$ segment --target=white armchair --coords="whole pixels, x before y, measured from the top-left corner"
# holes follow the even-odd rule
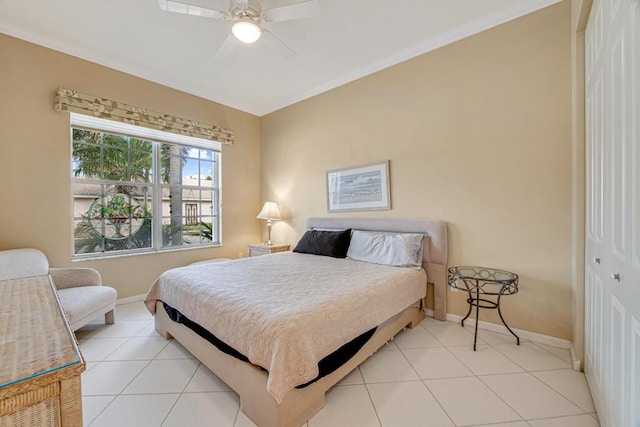
[[[105,323],[114,323],[115,319],[114,313],[117,294],[116,290],[107,286],[103,286],[99,272],[90,268],[49,268],[48,261],[45,255],[37,249],[17,249],[13,250],[0,251],[0,281],[18,278],[37,276],[49,274],[56,288],[64,310],[72,330],[75,331],[99,316],[105,315]]]

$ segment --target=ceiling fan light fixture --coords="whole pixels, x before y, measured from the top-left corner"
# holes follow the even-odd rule
[[[257,24],[250,20],[240,20],[235,23],[232,27],[232,32],[235,37],[240,41],[244,43],[249,44],[253,43],[260,39],[262,32],[261,28]]]

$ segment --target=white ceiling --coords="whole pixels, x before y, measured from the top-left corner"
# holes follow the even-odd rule
[[[157,0],[0,0],[0,32],[42,45],[260,116],[426,52],[554,3],[560,0],[320,0],[322,12],[319,17],[263,25],[299,54],[294,60],[286,60],[261,40],[254,45],[241,45],[225,60],[214,58],[214,54],[229,32],[232,23],[160,11]],[[191,3],[228,11],[228,0],[187,0]],[[297,0],[261,0],[262,7],[267,8],[298,2]]]

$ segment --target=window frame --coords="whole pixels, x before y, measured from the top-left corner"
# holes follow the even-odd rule
[[[74,113],[70,113],[70,169],[71,183],[70,187],[71,221],[71,260],[76,261],[134,256],[140,255],[216,247],[222,246],[222,157],[220,142],[187,136]],[[75,253],[75,229],[76,225],[75,206],[75,183],[106,184],[113,185],[114,180],[80,178],[73,175],[74,150],[73,129],[79,129],[145,140],[152,143],[152,180],[148,183],[125,181],[120,181],[124,185],[145,185],[151,187],[152,199],[152,239],[151,246],[144,248],[80,254]],[[170,144],[211,151],[212,155],[212,186],[205,188],[213,193],[211,202],[215,209],[211,212],[212,225],[212,235],[218,238],[209,242],[175,246],[163,246],[163,211],[162,188],[168,185],[162,181],[161,172],[161,144]],[[190,185],[180,184],[181,189]],[[186,214],[184,211],[182,216],[184,220]],[[198,205],[203,202],[198,198]],[[202,214],[198,211],[200,219]]]

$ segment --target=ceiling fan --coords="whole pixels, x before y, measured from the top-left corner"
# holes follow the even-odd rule
[[[229,11],[217,10],[174,0],[158,0],[160,8],[164,11],[221,20],[229,20],[234,22],[228,37],[220,46],[214,56],[221,59],[227,57],[235,48],[239,42],[250,44],[255,42],[262,38],[268,44],[277,50],[284,58],[291,59],[298,55],[293,50],[261,25],[265,22],[276,22],[306,18],[319,15],[320,11],[319,0],[307,0],[288,5],[264,9],[257,0],[230,0]]]

